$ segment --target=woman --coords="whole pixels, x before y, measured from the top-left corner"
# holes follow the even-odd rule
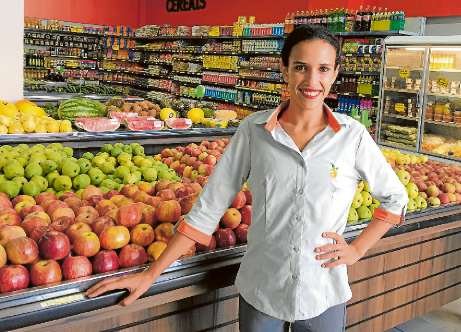
[[[282,53],[282,71],[290,93],[290,100],[276,109],[255,113],[243,121],[192,210],[178,225],[176,234],[161,257],[142,273],[103,281],[91,288],[87,294],[92,297],[113,289],[128,289],[131,294],[121,302],[125,305],[130,304],[147,290],[162,272],[197,242],[207,244],[221,217],[244,182],[248,181],[253,194],[253,221],[248,236],[247,252],[242,261],[236,282],[240,295],[239,322],[241,331],[285,331],[290,324],[292,331],[336,332],[345,330],[345,304],[351,297],[346,266],[354,263],[394,225],[400,223],[408,199],[405,189],[364,127],[350,117],[333,113],[323,103],[339,72],[339,42],[325,29],[315,26],[300,26],[287,37]],[[347,244],[341,235],[346,225],[349,207],[360,179],[368,181],[371,191],[381,202],[368,226],[351,244]]]

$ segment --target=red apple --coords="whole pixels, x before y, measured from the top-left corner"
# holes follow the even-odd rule
[[[208,180],[209,179],[205,176],[204,176],[198,175],[200,176],[197,176],[195,181],[202,187],[204,187],[206,184]]]
[[[6,251],[4,247],[4,246],[0,245],[0,268],[4,266],[5,264],[6,266],[7,258],[8,260]]]
[[[36,203],[40,205],[46,201],[52,201],[57,200],[57,198],[55,194],[51,192],[42,192],[35,197]]]
[[[148,256],[145,250],[142,246],[135,244],[129,244],[122,248],[119,254],[119,258],[120,266],[124,268],[136,266],[141,265],[146,263],[148,259]]]
[[[5,209],[1,211],[0,212],[0,227],[6,225],[20,225],[21,221],[21,219],[18,213],[13,209]]]
[[[58,282],[62,280],[62,274],[61,269],[58,263],[54,260],[40,260],[32,265],[30,269],[30,281],[33,286],[37,286],[49,284]]]
[[[234,229],[238,244],[239,243],[246,243],[247,241],[248,226],[249,225],[241,223],[235,230]]]
[[[71,208],[67,207],[59,207],[55,209],[50,216],[51,217],[51,221],[54,222],[59,219],[61,219],[64,217],[65,217],[70,221],[68,222],[73,223],[75,220],[75,214],[73,210]]]
[[[149,205],[155,208],[158,207],[158,206],[162,200],[160,197],[154,196],[149,196],[145,202],[144,203]]]
[[[77,197],[78,198],[77,194],[76,193],[71,191],[66,191],[68,192],[65,192],[58,198],[62,201],[64,201],[69,198],[73,197]]]
[[[181,215],[185,215],[185,214],[189,213],[192,208],[198,197],[198,195],[188,195],[190,196],[182,197],[183,198],[179,199],[179,203],[181,207]]]
[[[110,190],[110,191],[104,194],[104,199],[111,199],[113,196],[120,195],[120,192],[116,190]]]
[[[50,225],[50,228],[56,231],[61,232],[65,232],[70,225],[74,223],[74,219],[71,217],[66,216],[62,216],[53,221]]]
[[[99,216],[98,212],[94,207],[90,206],[84,206],[79,209],[76,219],[75,217],[75,222],[83,222],[91,225]]]
[[[171,181],[167,180],[161,180],[157,182],[155,188],[156,193],[164,189],[167,189]]]
[[[24,218],[23,223],[29,219],[34,218],[38,218],[43,220],[47,222],[47,224],[51,224],[51,220],[49,216],[46,212],[42,211],[37,211],[29,214]]]
[[[241,220],[243,224],[245,224],[249,226],[251,225],[252,217],[252,206],[250,205],[246,205],[240,209],[241,216],[242,220]]]
[[[29,272],[24,266],[20,265],[11,265],[0,268],[0,293],[5,293],[23,289],[27,288],[29,284]]]
[[[29,218],[22,222],[21,226],[24,230],[26,232],[27,236],[38,242],[40,239],[46,232],[50,230],[50,226],[49,222],[41,218],[35,217],[31,218]]]
[[[7,209],[13,209],[13,205],[8,196],[1,195],[0,198],[0,211]]]
[[[246,205],[246,196],[244,192],[243,191],[239,191],[241,192],[238,192],[231,205],[232,208],[239,209]]]
[[[84,204],[85,205],[89,205],[95,207],[99,202],[99,201],[103,200],[103,196],[102,195],[98,196],[94,195],[96,196],[92,196],[87,200],[83,200]]]
[[[28,206],[23,208],[20,212],[20,217],[23,219],[25,219],[27,215],[28,215],[34,212],[44,212],[44,210],[42,206],[38,205],[34,205],[32,206]]]
[[[120,207],[119,209],[117,218],[116,223],[127,227],[132,227],[140,223],[142,219],[142,207],[140,204],[136,203],[131,203],[131,204],[124,206]]]
[[[174,191],[171,189],[167,189],[169,188],[158,191],[156,196],[161,198],[164,201],[172,200],[176,199],[176,197]]]
[[[96,220],[91,226],[92,230],[99,236],[103,229],[110,226],[114,226],[115,224],[114,220],[111,217],[107,216],[101,216],[96,219]]]
[[[252,195],[250,190],[246,190],[242,191],[244,192],[246,199],[246,204],[248,205],[252,205]]]
[[[35,200],[32,196],[26,195],[19,195],[12,199],[12,205],[15,206],[19,203],[22,202],[26,202],[30,203],[29,206],[36,205],[36,201]]]
[[[75,196],[73,197],[69,197],[63,201],[73,210],[75,215],[77,215],[80,208],[83,206],[84,202],[79,198]]]
[[[93,269],[94,273],[103,273],[116,270],[120,267],[119,259],[115,251],[113,250],[104,250],[97,253],[93,259]]]
[[[234,229],[240,225],[241,221],[241,217],[242,219],[240,212],[235,208],[231,208],[227,209],[222,218],[221,221],[225,228],[226,227],[232,229]]]
[[[27,264],[31,263],[37,259],[39,252],[38,247],[36,243],[33,239],[26,237],[18,237],[20,238],[15,238],[7,242],[5,248],[9,261],[14,264]]]
[[[81,197],[82,200],[92,201],[95,196],[99,197],[103,197],[103,193],[100,188],[98,188],[92,185],[90,185],[83,190]]]
[[[131,184],[133,185],[125,185],[121,190],[121,194],[127,197],[133,197],[136,192],[140,190],[139,189],[137,185]]]
[[[129,243],[130,239],[130,234],[128,228],[124,226],[109,226],[102,231],[99,236],[101,247],[104,249],[110,250],[122,248],[124,246]]]
[[[50,259],[59,260],[65,258],[69,254],[70,250],[70,242],[68,237],[64,233],[56,231],[49,231],[41,238],[38,244],[39,245],[40,253],[43,258]]]
[[[59,208],[68,208],[68,205],[64,202],[59,200],[55,200],[55,201],[50,202],[48,206],[45,209],[47,213],[51,218],[51,216],[55,210],[56,210]]]
[[[138,183],[138,186],[139,190],[144,192],[150,195],[154,194],[155,190],[155,186],[151,183],[142,181],[143,182]]]
[[[73,241],[73,247],[72,249],[74,253],[80,256],[92,257],[98,253],[100,249],[100,242],[98,236],[94,233],[90,231],[82,233],[76,235]]]
[[[87,223],[81,222],[77,222],[71,225],[70,225],[66,231],[66,234],[69,238],[72,243],[73,241],[76,236],[85,232],[91,232],[92,230],[92,228]]]
[[[221,229],[218,229],[215,234],[216,238],[217,246],[219,248],[225,248],[233,246],[236,244],[236,236],[233,230],[229,228],[225,228]]]
[[[143,246],[147,246],[155,240],[155,235],[154,230],[151,225],[147,224],[138,224],[131,230],[130,234],[131,242],[138,245]]]
[[[138,203],[142,208],[142,216],[141,223],[152,225],[154,225],[158,222],[157,221],[155,217],[155,208],[149,205],[142,203]]]
[[[181,207],[179,203],[175,200],[168,200],[160,203],[156,210],[155,209],[156,219],[160,222],[168,222],[173,223],[177,222],[177,221],[181,215]]]
[[[173,224],[169,223],[160,223],[155,229],[155,237],[156,241],[161,241],[167,243],[168,243],[170,239],[174,236],[174,228]]]
[[[7,226],[0,227],[0,245],[5,246],[7,242],[15,238],[22,237],[26,237],[26,234],[23,228],[19,226],[15,226],[5,225]]]
[[[213,155],[207,155],[207,156],[204,160],[205,163],[209,165],[214,166],[217,162],[217,158]]]
[[[117,209],[118,206],[113,201],[108,199],[104,199],[104,200],[99,201],[95,208],[98,213],[98,216],[102,216],[106,214],[109,210],[113,209]]]
[[[84,256],[69,256],[64,259],[62,266],[62,272],[65,280],[75,279],[92,275],[92,265],[88,258]]]
[[[426,192],[427,193],[429,197],[436,197],[438,196],[440,192],[437,186],[433,184],[431,185],[429,185]]]

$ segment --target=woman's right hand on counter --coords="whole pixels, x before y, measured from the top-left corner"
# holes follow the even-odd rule
[[[192,246],[195,246],[195,242],[178,231],[169,242],[167,247],[157,260],[150,267],[144,271],[139,273],[113,278],[109,278],[100,282],[99,282],[87,290],[86,294],[90,299],[112,290],[127,289],[131,294],[119,303],[124,306],[132,303],[148,290],[164,270],[168,268],[171,264],[189,251]]]
[[[131,294],[124,299],[118,304],[125,306],[131,304],[136,300],[149,289],[155,280],[155,276],[147,271],[143,271],[143,272],[132,274],[125,276],[114,278],[106,279],[96,284],[86,291],[86,295],[90,298],[96,297],[100,295],[109,291],[121,289],[127,289],[129,292]]]

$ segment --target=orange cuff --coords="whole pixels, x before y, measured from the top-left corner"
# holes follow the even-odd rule
[[[376,220],[385,222],[397,226],[402,224],[404,220],[403,215],[404,214],[400,215],[392,213],[384,209],[378,207],[374,210],[373,219]]]
[[[181,218],[176,228],[176,231],[182,234],[190,239],[203,245],[208,246],[211,240],[211,235],[206,234],[192,226],[188,224],[186,220],[182,217]]]

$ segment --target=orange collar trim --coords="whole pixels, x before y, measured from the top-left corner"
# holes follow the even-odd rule
[[[278,118],[281,112],[285,110],[288,105],[287,101],[284,103],[280,104],[270,116],[267,121],[265,127],[265,129],[269,131],[273,131],[278,124],[279,123]],[[332,128],[332,130],[336,133],[341,129],[341,125],[340,124],[329,107],[325,104],[323,106],[323,110],[327,118],[328,125]]]

